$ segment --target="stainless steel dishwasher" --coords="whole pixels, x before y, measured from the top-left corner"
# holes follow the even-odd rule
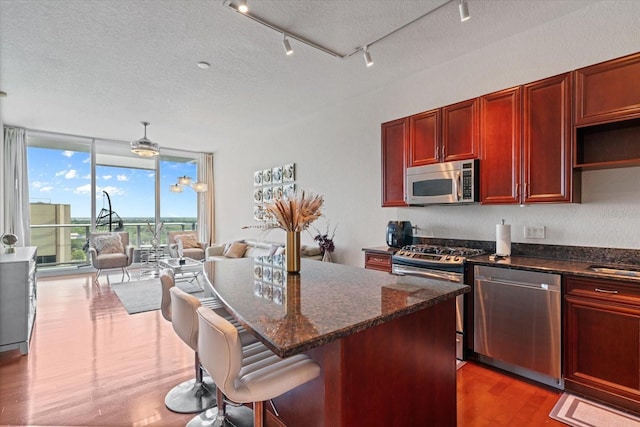
[[[557,388],[564,389],[561,373],[561,275],[495,267],[475,266],[474,274],[474,349],[480,361]]]

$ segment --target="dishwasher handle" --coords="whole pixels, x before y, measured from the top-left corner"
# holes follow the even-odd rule
[[[560,285],[556,284],[540,283],[524,282],[512,280],[507,280],[499,279],[494,277],[490,277],[476,276],[475,279],[477,281],[486,282],[490,282],[507,286],[517,286],[529,288],[538,289],[554,292],[560,292]]]

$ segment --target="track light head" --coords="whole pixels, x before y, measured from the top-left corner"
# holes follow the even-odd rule
[[[287,35],[284,35],[283,42],[283,47],[285,51],[286,55],[292,55],[294,51],[293,50],[289,41],[286,36]]]
[[[459,7],[460,18],[461,22],[464,22],[470,19],[470,16],[468,7],[468,3],[464,0],[460,0]]]
[[[238,11],[244,14],[246,14],[248,11],[247,0],[238,0]]]
[[[370,54],[368,50],[368,46],[365,46],[363,50],[364,54],[364,59],[367,67],[371,67],[374,63]]]

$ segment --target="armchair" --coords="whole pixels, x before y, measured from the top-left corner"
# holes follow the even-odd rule
[[[182,240],[184,256],[197,260],[205,260],[205,251],[207,247],[207,244],[203,242],[198,242],[198,235],[197,231],[175,231],[173,232],[168,232],[167,235],[170,255],[174,258],[179,258],[178,249],[178,240]]]
[[[97,274],[95,278],[96,283],[103,269],[113,269],[118,268],[122,269],[122,280],[124,280],[125,273],[130,280],[130,275],[127,268],[133,262],[133,247],[129,245],[129,234],[126,232],[99,232],[90,234],[90,240],[89,253],[91,261],[93,267],[97,269]]]

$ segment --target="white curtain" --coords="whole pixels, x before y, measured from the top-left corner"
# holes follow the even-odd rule
[[[4,141],[1,160],[2,168],[2,192],[4,201],[2,205],[3,213],[3,222],[0,234],[9,233],[15,234],[18,239],[18,246],[28,246],[30,242],[30,219],[29,202],[27,156],[25,136],[25,130],[20,128],[4,127]]]
[[[209,153],[202,153],[199,164],[198,173],[198,182],[202,182],[206,183],[208,188],[206,192],[198,194],[198,228],[200,241],[210,244],[215,243],[215,205],[213,165],[213,154]]]

